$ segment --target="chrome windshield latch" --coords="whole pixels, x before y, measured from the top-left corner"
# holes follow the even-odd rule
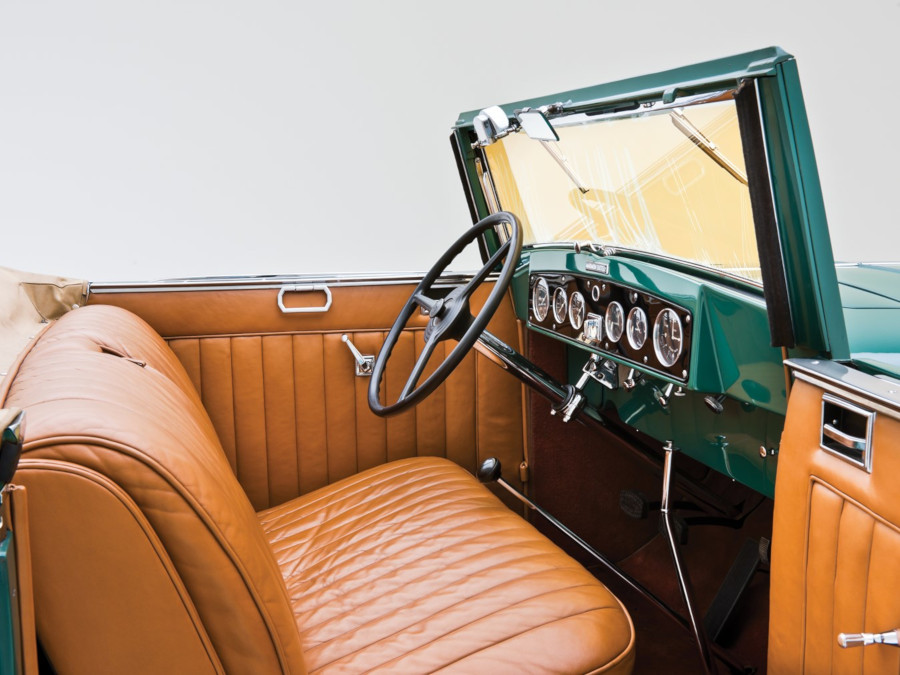
[[[363,355],[354,345],[347,334],[342,334],[341,339],[348,347],[355,361],[355,374],[359,377],[371,377],[373,369],[375,357],[372,355]]]

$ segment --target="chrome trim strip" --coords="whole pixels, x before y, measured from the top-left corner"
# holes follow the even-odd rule
[[[900,381],[876,377],[836,362],[822,359],[788,359],[783,363],[793,371],[795,378],[819,387],[855,403],[900,420]]]
[[[283,285],[296,285],[323,284],[333,287],[337,286],[344,287],[418,284],[424,275],[412,273],[389,273],[385,274],[307,275],[208,277],[173,279],[145,282],[90,282],[88,292],[101,294],[126,293],[196,291],[280,289]],[[435,287],[460,285],[469,281],[473,277],[473,272],[447,273],[436,281]],[[493,274],[488,277],[489,281],[496,280],[497,275]]]

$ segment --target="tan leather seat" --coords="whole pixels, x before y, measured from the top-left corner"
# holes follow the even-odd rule
[[[5,382],[5,405],[27,409],[26,452],[16,479],[29,489],[38,632],[57,672],[226,672],[230,673],[381,672],[629,672],[632,666],[634,634],[627,612],[608,590],[461,469],[447,460],[416,458],[380,466],[267,511],[255,513],[232,472],[197,395],[173,353],[147,325],[124,310],[90,306],[65,315],[42,335]]]

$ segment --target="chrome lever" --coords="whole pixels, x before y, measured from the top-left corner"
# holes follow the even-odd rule
[[[362,355],[351,341],[347,334],[342,334],[341,339],[349,348],[355,360],[355,372],[357,377],[368,377],[372,375],[375,357],[372,355]]]
[[[883,644],[887,645],[900,646],[900,629],[895,629],[881,633],[841,633],[837,636],[837,640],[840,647],[846,648],[876,644]]]

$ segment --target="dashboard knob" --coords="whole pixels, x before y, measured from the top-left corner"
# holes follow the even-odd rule
[[[721,414],[724,410],[724,402],[726,398],[724,394],[714,395],[711,394],[704,397],[704,404],[715,414]]]

